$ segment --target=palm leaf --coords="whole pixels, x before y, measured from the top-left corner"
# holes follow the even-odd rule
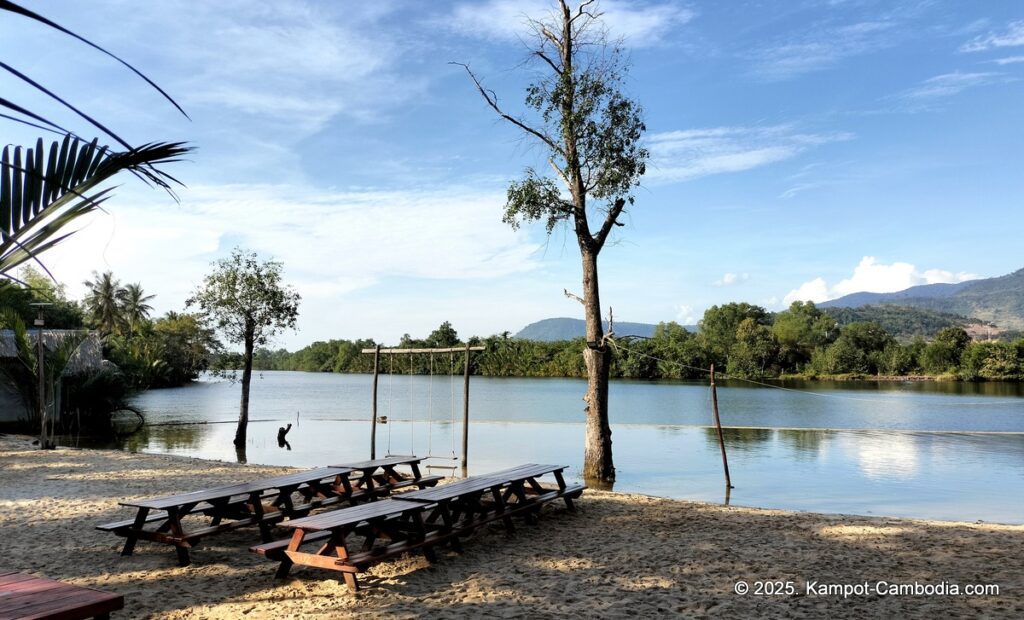
[[[42,139],[38,140],[34,148],[4,147],[0,155],[0,276],[28,260],[38,260],[37,255],[53,247],[67,236],[65,228],[76,219],[97,209],[109,196],[110,188],[95,192],[98,185],[124,170],[131,172],[149,184],[163,188],[173,196],[172,184],[181,184],[173,177],[158,169],[155,165],[176,162],[191,149],[180,143],[153,143],[116,153],[96,140],[86,143],[68,134],[60,143],[53,141],[46,152]]]
[[[133,72],[156,90],[180,112],[187,118],[189,118],[181,106],[153,81],[129,63],[102,47],[45,17],[8,0],[0,0],[0,11],[5,11],[23,16],[46,25],[78,40],[112,58]],[[49,121],[5,100],[0,97],[0,107],[6,107],[51,125]],[[58,98],[61,102],[70,107],[70,105]],[[39,85],[35,87],[42,89]]]

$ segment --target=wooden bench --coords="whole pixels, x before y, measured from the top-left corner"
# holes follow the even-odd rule
[[[0,569],[0,620],[29,619],[74,620],[89,618],[109,618],[109,614],[124,607],[124,595],[74,585],[6,570]]]

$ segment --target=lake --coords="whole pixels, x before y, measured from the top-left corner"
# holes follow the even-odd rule
[[[1016,384],[780,382],[777,389],[725,382],[719,385],[718,395],[734,489],[726,499],[717,436],[711,425],[710,391],[705,383],[612,381],[610,398],[617,490],[749,506],[845,513],[1024,524],[1024,386]],[[253,373],[249,437],[245,458],[251,463],[308,467],[366,458],[369,454],[371,375],[276,372]],[[529,461],[566,464],[577,478],[583,461],[583,381],[570,379],[471,378],[469,474],[476,474]],[[147,426],[138,433],[115,443],[120,448],[232,461],[238,459],[232,443],[240,386],[205,379],[187,387],[143,392],[134,402],[146,412]],[[378,454],[431,454],[430,465],[452,467],[461,437],[462,377],[383,376],[380,382],[379,413],[390,421],[378,427]],[[286,448],[276,442],[278,427],[292,423]]]

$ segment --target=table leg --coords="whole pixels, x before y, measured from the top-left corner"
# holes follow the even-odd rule
[[[561,470],[556,470],[554,473],[558,486],[560,492],[564,493],[566,488],[566,484]],[[562,495],[567,507],[570,512],[575,512],[575,507],[572,498],[566,495]]]
[[[132,531],[136,531],[141,530],[144,526],[149,512],[149,508],[139,508],[135,521],[132,527]],[[122,556],[129,556],[132,554],[137,541],[138,537],[130,531],[126,538],[126,541],[121,553]]]
[[[515,530],[513,522],[510,516],[506,514],[506,505],[502,493],[501,486],[496,486],[491,488],[491,493],[495,503],[497,514],[502,515],[503,521],[507,531],[509,534],[513,534]]]
[[[178,539],[175,543],[179,566],[188,566],[190,563],[190,556],[189,552],[190,544],[185,538],[185,534],[181,520],[181,514],[178,508],[168,508],[167,510],[171,533]]]
[[[303,541],[305,533],[304,530],[296,529],[288,546],[287,551],[283,554],[281,562],[275,575],[275,578],[282,579],[287,577],[292,566],[293,562],[287,553],[297,551],[300,547]]]

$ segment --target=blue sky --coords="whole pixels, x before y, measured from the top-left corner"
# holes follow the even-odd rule
[[[510,127],[498,123],[453,61],[467,62],[510,109],[519,109],[533,69],[525,65],[523,16],[545,14],[544,1],[413,2],[132,2],[120,0],[28,2],[24,4],[107,46],[140,67],[180,101],[193,119],[187,122],[135,77],[103,56],[21,18],[0,17],[0,54],[135,141],[187,140],[198,148],[191,161],[172,170],[185,183],[180,204],[127,180],[101,213],[46,262],[76,295],[91,271],[108,269],[156,294],[157,311],[178,309],[212,262],[238,244],[285,262],[286,277],[304,296],[298,332],[282,335],[278,343],[293,348],[319,339],[372,337],[393,343],[403,333],[422,336],[447,319],[464,335],[514,331],[540,318],[581,314],[562,290],[579,291],[580,267],[574,239],[557,230],[549,239],[540,225],[513,231],[500,222],[506,185],[544,154]],[[624,43],[632,63],[627,89],[644,107],[652,160],[625,226],[601,255],[602,302],[622,320],[695,322],[709,305],[742,299],[778,310],[797,297],[821,300],[860,290],[891,291],[917,284],[1001,275],[1024,266],[1019,242],[1024,178],[1024,3],[880,2],[852,0],[732,3],[603,0],[606,24]],[[82,124],[0,75],[0,90],[81,128]],[[4,124],[8,144],[34,141],[35,131]]]

